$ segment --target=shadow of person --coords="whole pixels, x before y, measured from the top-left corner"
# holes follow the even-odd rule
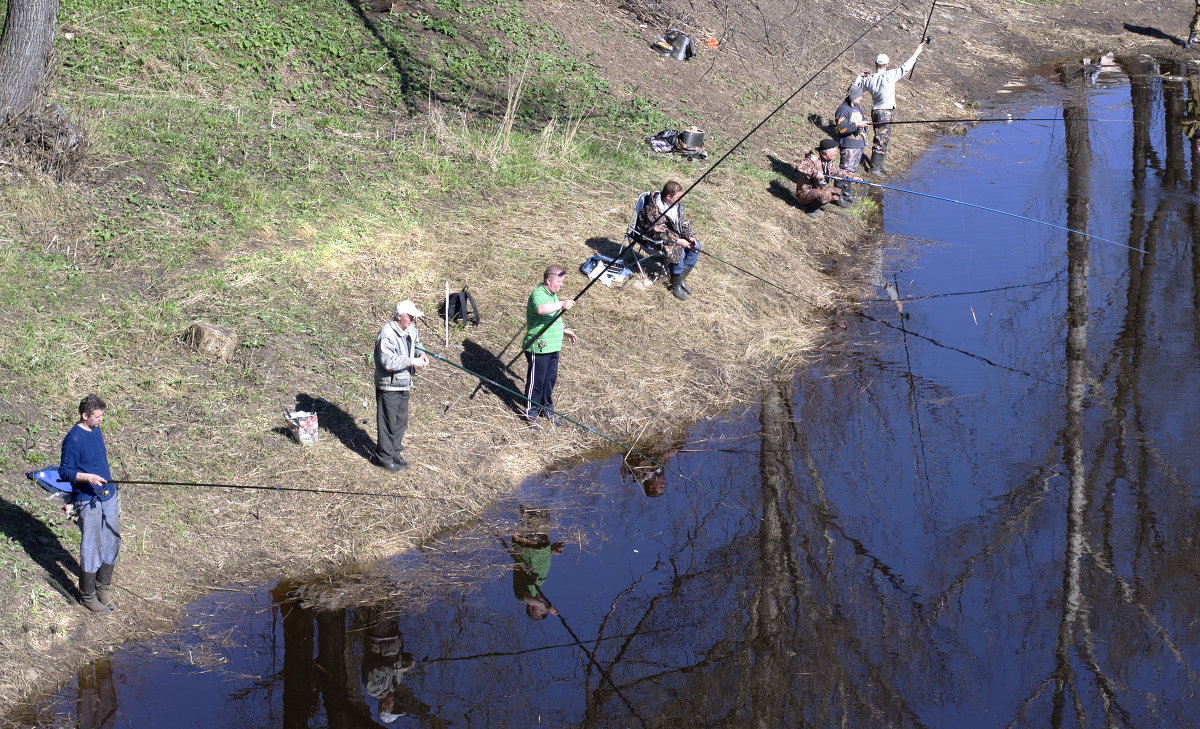
[[[0,497],[0,532],[20,545],[33,561],[41,567],[47,575],[49,585],[69,600],[74,600],[78,593],[75,587],[75,576],[79,573],[80,567],[76,557],[64,548],[58,538],[44,522],[30,514],[23,508]]]
[[[466,339],[463,343],[463,351],[460,364],[465,368],[485,377],[497,384],[516,392],[522,392],[522,386],[514,381],[500,360],[489,351],[471,339]],[[524,402],[516,395],[489,382],[481,381],[481,385],[498,398],[510,409],[519,414],[524,412]],[[513,368],[520,366],[520,358],[514,363]]]
[[[1183,47],[1185,44],[1185,40],[1169,34],[1157,28],[1134,25],[1127,22],[1122,25],[1127,32],[1144,36],[1155,39],[1166,40],[1177,46]]]
[[[323,398],[316,398],[305,393],[301,393],[296,396],[296,406],[298,410],[317,412],[319,428],[332,434],[349,450],[369,461],[374,453],[374,441],[371,435],[360,427],[352,415]]]
[[[820,114],[810,113],[807,118],[809,122],[826,134],[830,136],[836,136],[836,125],[832,119],[826,122]]]
[[[794,184],[798,181],[798,174],[794,164],[787,162],[772,155],[768,155],[772,172],[783,177]]]
[[[803,210],[804,206],[800,205],[796,199],[792,188],[786,187],[783,183],[778,180],[772,180],[768,187],[768,191],[775,197],[787,203],[792,207]]]
[[[594,236],[586,240],[585,244],[597,253],[611,258],[616,256],[622,250],[622,243],[613,240],[607,236]]]

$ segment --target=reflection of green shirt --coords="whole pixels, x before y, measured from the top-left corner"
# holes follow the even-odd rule
[[[548,328],[534,340],[534,336],[560,312],[556,311],[540,316],[536,311],[541,304],[559,301],[558,297],[542,284],[531,293],[527,303],[526,318],[527,332],[522,347],[524,351],[531,351],[537,354],[546,354],[560,351],[562,347],[564,320],[561,316]]]
[[[519,600],[523,600],[526,596],[541,597],[540,588],[546,579],[551,563],[552,553],[550,545],[538,548],[525,546],[514,546],[513,554],[515,562],[513,572],[513,588],[515,597]]]

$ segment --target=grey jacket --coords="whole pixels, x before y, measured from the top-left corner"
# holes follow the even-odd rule
[[[420,342],[416,326],[411,325],[402,331],[394,319],[383,325],[377,338],[374,351],[375,371],[375,386],[377,390],[388,391],[405,391],[411,389],[413,369],[412,360],[420,358],[416,347]]]

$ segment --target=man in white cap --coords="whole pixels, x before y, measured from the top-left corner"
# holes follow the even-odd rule
[[[373,463],[394,473],[410,465],[400,454],[403,449],[402,440],[408,424],[409,398],[415,368],[428,366],[429,358],[417,350],[420,340],[413,320],[424,315],[409,299],[396,304],[393,319],[384,324],[377,337],[374,354],[378,441]]]
[[[871,173],[877,176],[882,176],[891,172],[885,161],[890,137],[891,125],[896,107],[895,94],[895,84],[905,75],[911,73],[917,59],[930,39],[927,35],[913,54],[899,68],[889,68],[890,58],[885,54],[879,54],[876,59],[876,71],[872,74],[864,73],[857,83],[861,90],[871,94],[873,100],[872,123],[874,130],[870,163]]]

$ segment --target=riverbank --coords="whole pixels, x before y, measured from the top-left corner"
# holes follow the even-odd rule
[[[572,428],[540,433],[522,429],[509,404],[487,389],[472,400],[473,379],[437,363],[418,382],[408,449],[414,468],[396,477],[371,467],[364,457],[374,433],[367,352],[394,299],[407,297],[433,312],[445,281],[468,284],[484,304],[485,323],[440,343],[436,329],[423,330],[429,348],[520,389],[521,377],[500,368],[515,352],[504,345],[519,328],[524,299],[548,261],[573,268],[595,249],[616,246],[635,193],[671,176],[688,183],[702,168],[619,149],[608,153],[577,149],[584,144],[611,148],[612,140],[577,140],[551,129],[538,172],[501,180],[519,160],[490,162],[468,123],[436,112],[419,117],[429,188],[461,167],[479,175],[477,184],[412,198],[412,207],[331,221],[284,215],[247,233],[224,221],[202,241],[179,217],[194,208],[156,178],[166,157],[132,172],[116,146],[99,146],[90,178],[64,186],[10,180],[5,187],[6,276],[35,260],[41,264],[5,302],[6,338],[4,442],[21,444],[4,469],[6,553],[15,577],[2,591],[10,617],[0,634],[4,708],[41,686],[66,678],[82,657],[122,641],[170,628],[181,605],[215,586],[282,576],[305,577],[410,547],[468,520],[527,475],[602,445],[594,436]],[[592,289],[570,318],[582,341],[565,353],[558,398],[565,413],[617,439],[635,441],[756,398],[761,373],[800,365],[848,294],[817,272],[821,258],[845,254],[869,226],[853,214],[808,220],[776,194],[791,187],[781,171],[795,156],[789,140],[820,138],[808,114],[829,115],[849,76],[873,56],[874,43],[814,83],[819,98],[807,100],[692,194],[687,207],[710,251],[806,296],[793,300],[707,258],[690,280],[695,296],[682,306],[661,289]],[[118,573],[120,611],[97,619],[70,600],[72,533],[19,475],[55,455],[79,393],[100,390],[113,405],[106,431],[118,472],[149,478],[387,493],[382,497],[129,487],[124,495],[125,545]],[[603,45],[596,62],[602,75],[669,99],[667,76],[688,84],[687,109],[664,102],[658,111],[676,120],[692,109],[706,119],[713,153],[741,135],[752,115],[770,107],[769,96],[824,63],[816,42],[801,65],[787,69],[748,38],[710,63],[629,62],[645,45],[627,17],[593,7],[568,19],[548,7],[525,8],[554,26],[581,57]],[[1071,46],[1052,53],[1137,50],[1148,36],[1096,36],[1096,29],[1065,25],[1080,9],[1019,4],[952,7],[932,25],[938,35],[906,100],[913,117],[968,114],[970,101],[1008,81],[1015,64],[1050,58],[1039,42],[1050,22]],[[135,229],[110,230],[96,211],[139,195],[158,203],[137,208],[162,210],[143,229],[177,225],[166,242],[147,238],[137,256],[102,245]],[[235,328],[244,343],[230,364],[206,361],[180,343],[182,325],[201,316]],[[317,448],[300,448],[279,432],[279,411],[303,395],[317,402],[324,428]],[[911,161],[940,129],[913,125],[897,135],[892,160]],[[745,107],[729,103],[756,69],[771,68],[782,80]],[[913,13],[879,40],[895,56],[914,43]],[[364,144],[390,123],[380,119],[353,141]],[[76,231],[84,250],[64,248],[60,231]],[[95,284],[101,295],[78,294],[72,282]],[[16,342],[31,359],[19,365],[9,358]],[[829,16],[830,49],[844,23]],[[573,273],[566,290],[580,289],[584,279]],[[361,174],[352,164],[330,177],[348,176]]]

